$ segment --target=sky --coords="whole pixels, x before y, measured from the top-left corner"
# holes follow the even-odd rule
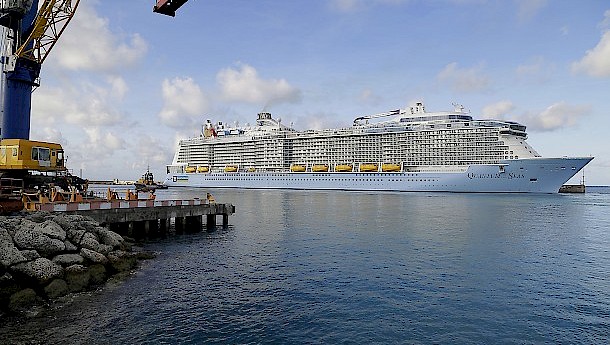
[[[205,120],[237,124],[254,123],[258,112],[265,110],[300,130],[350,126],[355,117],[408,107],[418,100],[424,102],[428,111],[453,110],[452,102],[462,104],[475,118],[516,120],[528,127],[528,142],[544,157],[595,156],[585,170],[587,185],[610,185],[610,2],[603,0],[297,0],[190,0],[179,10],[175,18],[152,13],[153,0],[81,0],[77,13],[42,67],[40,86],[33,92],[31,139],[62,143],[68,157],[67,165],[74,173],[93,180],[108,179],[136,180],[149,167],[159,181],[164,178],[165,166],[171,162],[179,139],[198,135]],[[579,174],[571,182],[577,183],[583,176]]]

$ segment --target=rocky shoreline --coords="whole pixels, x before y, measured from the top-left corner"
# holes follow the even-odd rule
[[[92,289],[103,284],[112,276],[129,271],[135,267],[139,259],[150,258],[152,254],[133,250],[132,243],[116,233],[101,226],[93,219],[79,215],[60,214],[44,212],[35,212],[0,218],[0,317],[4,314],[17,314],[25,312],[32,307],[50,302],[68,294]]]

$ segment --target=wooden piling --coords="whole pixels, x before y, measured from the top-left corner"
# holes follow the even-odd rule
[[[169,219],[163,218],[161,219],[159,219],[159,235],[162,237],[164,237],[167,233],[169,229],[170,225],[169,223]]]
[[[214,229],[216,226],[216,214],[208,214],[206,220],[206,228],[208,231]]]
[[[175,231],[177,234],[181,234],[184,233],[186,222],[185,218],[183,217],[175,217]]]

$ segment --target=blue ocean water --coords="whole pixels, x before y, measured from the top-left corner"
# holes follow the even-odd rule
[[[172,344],[294,344],[607,344],[610,338],[610,187],[590,187],[585,194],[531,195],[424,193],[378,193],[323,191],[212,190],[218,202],[234,203],[237,208],[228,228],[152,241],[145,247],[160,253],[156,259],[144,262],[141,268],[124,282],[112,284],[98,291],[74,297],[72,302],[58,305],[32,319],[0,326],[1,343]],[[158,192],[160,199],[203,197],[206,191],[195,189],[172,189]]]

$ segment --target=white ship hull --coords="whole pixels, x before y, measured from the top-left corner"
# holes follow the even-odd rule
[[[288,172],[187,173],[169,173],[164,183],[171,187],[239,188],[260,189],[344,190],[367,191],[441,192],[491,192],[514,193],[557,193],[559,188],[591,161],[593,157],[581,158],[532,158],[501,161],[497,164],[471,165],[464,171],[420,172],[375,172],[371,173],[357,172],[344,173],[340,172],[317,173],[307,172],[300,173]]]

